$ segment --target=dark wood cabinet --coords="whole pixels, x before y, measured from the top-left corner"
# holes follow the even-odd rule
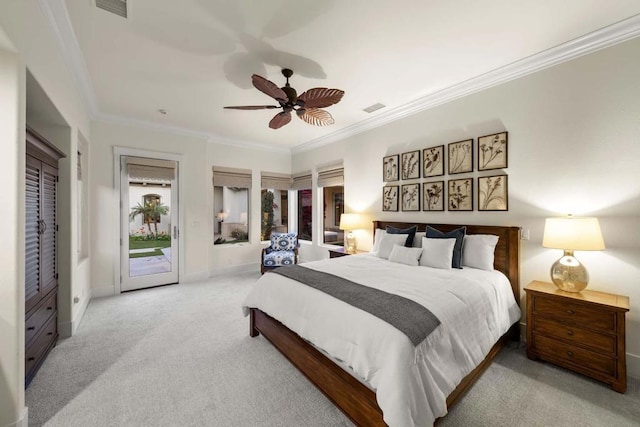
[[[57,325],[57,213],[56,209],[58,170],[58,161],[65,155],[35,132],[27,128],[26,139],[25,188],[25,387],[29,384],[46,357],[57,341],[58,336]]]
[[[625,315],[629,308],[629,299],[625,296],[587,290],[577,293],[563,292],[551,283],[534,281],[525,288],[527,299],[527,354],[530,359],[541,359],[586,375],[609,384],[614,390],[622,393],[626,392]]]

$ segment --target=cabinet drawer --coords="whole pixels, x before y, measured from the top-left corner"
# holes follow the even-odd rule
[[[41,333],[36,338],[32,344],[26,348],[25,355],[25,371],[29,377],[29,375],[32,369],[38,365],[43,357],[51,347],[57,338],[57,317],[53,316],[43,328]]]
[[[26,318],[25,327],[25,345],[29,346],[38,333],[51,316],[53,316],[57,311],[57,293],[54,292],[35,308],[33,313]]]
[[[561,339],[586,346],[598,351],[604,351],[611,354],[615,354],[616,350],[616,336],[591,331],[574,326],[545,319],[534,316],[533,325],[534,331],[537,333]]]
[[[556,363],[567,362],[573,365],[572,368],[578,370],[586,369],[604,374],[612,377],[616,377],[616,361],[614,357],[609,357],[546,337],[534,335],[534,341],[533,345],[539,355],[544,359],[546,354],[551,358],[556,360]]]
[[[615,332],[615,313],[611,311],[607,311],[596,307],[590,307],[578,304],[569,303],[564,299],[555,299],[536,296],[533,301],[533,308],[534,314],[555,318],[572,323],[581,324],[587,324],[592,328]]]

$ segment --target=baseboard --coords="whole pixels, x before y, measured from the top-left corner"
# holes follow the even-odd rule
[[[242,264],[225,267],[218,267],[214,270],[209,273],[209,277],[214,277],[219,275],[228,274],[236,274],[250,272],[260,272],[260,263],[250,263],[248,264]]]
[[[28,407],[25,407],[22,412],[20,418],[16,421],[12,423],[6,425],[5,427],[28,427]]]
[[[627,368],[627,375],[636,379],[640,379],[640,356],[629,353],[626,354]]]
[[[62,322],[58,324],[58,329],[59,337],[63,339],[68,338],[70,338],[73,334],[73,322]]]
[[[107,285],[109,286],[93,287],[91,288],[91,292],[92,298],[96,298],[103,297],[112,296],[116,295],[115,289],[115,285]]]
[[[203,272],[194,273],[187,275],[185,275],[181,278],[180,283],[189,283],[194,282],[203,281],[207,280],[209,276],[206,271],[201,271]]]

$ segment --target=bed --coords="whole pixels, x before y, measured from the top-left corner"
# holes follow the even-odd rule
[[[386,408],[384,416],[393,420],[403,420],[393,415],[395,408],[389,411],[388,396],[392,395],[396,400],[402,398],[403,390],[396,396],[394,387],[385,384],[385,378],[369,377],[358,361],[349,363],[344,355],[337,352],[337,348],[327,344],[327,339],[307,332],[305,327],[299,327],[295,318],[287,318],[286,314],[278,313],[283,323],[266,313],[271,311],[268,303],[259,310],[249,297],[244,308],[250,316],[250,335],[254,337],[261,334],[266,338],[321,391],[357,425],[386,425],[378,401]],[[435,373],[423,367],[439,357],[437,353],[428,357],[428,361],[419,365],[419,375],[426,385],[425,389],[435,383],[439,386],[427,390],[426,394],[433,395],[436,403],[429,402],[431,413],[420,415],[421,425],[433,412],[433,418],[446,414],[446,408],[450,408],[481,374],[509,338],[518,339],[518,324],[514,322],[505,333],[495,338],[495,342],[485,343],[482,356],[475,355],[471,367],[467,366],[464,375],[456,373],[459,377],[446,382],[455,381],[455,385],[440,386],[437,368]],[[498,226],[467,226],[467,234],[491,234],[500,237],[495,249],[494,268],[502,273],[515,305],[519,300],[519,228]],[[335,262],[331,267],[337,270],[351,268],[347,263],[356,264],[373,272],[381,263],[368,256],[343,257],[332,261],[319,262],[314,268],[328,268],[326,262]],[[413,223],[374,221],[374,229],[384,229],[388,226],[403,228],[410,227]],[[394,380],[411,383],[407,388],[424,387],[414,383],[414,376],[400,372],[393,376]],[[255,293],[266,292],[267,286],[278,287],[269,282],[279,280],[274,275],[261,280],[255,287],[266,286]],[[444,232],[456,229],[461,225],[428,224]],[[323,322],[316,319],[316,323],[324,323],[341,314],[331,313]],[[438,394],[440,388],[447,390],[446,399]],[[426,224],[418,224],[418,231],[424,231]],[[414,395],[408,392],[409,400],[413,401]],[[412,406],[424,407],[422,401]],[[300,331],[304,338],[295,333],[292,329]],[[280,299],[272,295],[266,298]],[[398,349],[399,354],[407,353]],[[388,355],[396,356],[394,351]],[[441,408],[438,399],[442,399]],[[314,306],[321,303],[314,301]],[[389,424],[400,424],[396,421]]]

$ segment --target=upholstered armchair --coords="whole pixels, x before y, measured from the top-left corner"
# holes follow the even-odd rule
[[[261,272],[263,275],[265,271],[283,266],[297,264],[298,262],[298,242],[297,233],[272,233],[269,247],[263,248],[261,259]]]

